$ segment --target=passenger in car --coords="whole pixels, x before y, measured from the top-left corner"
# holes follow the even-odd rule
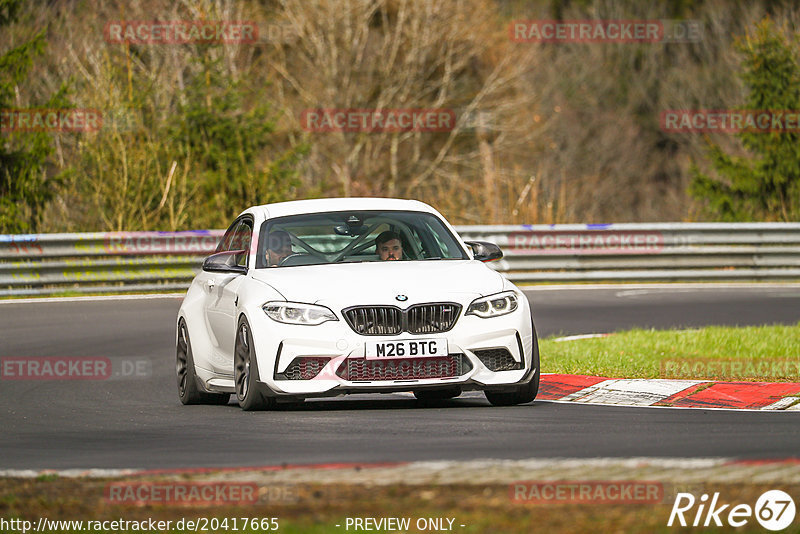
[[[278,266],[281,261],[292,254],[291,239],[288,233],[281,230],[270,232],[267,239],[266,260],[267,266],[272,267]]]
[[[377,236],[376,241],[376,250],[381,261],[382,260],[401,260],[403,255],[403,250],[400,235],[395,232],[386,230]]]

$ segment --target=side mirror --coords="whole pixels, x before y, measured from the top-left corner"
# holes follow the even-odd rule
[[[494,261],[502,258],[503,254],[500,248],[496,244],[480,241],[466,241],[465,243],[472,248],[474,259],[484,262]]]
[[[247,250],[239,250],[237,251],[225,251],[213,254],[204,259],[202,268],[204,271],[211,272],[229,273],[238,274],[246,274],[248,271],[247,267],[238,265],[238,260],[241,255],[246,255]]]

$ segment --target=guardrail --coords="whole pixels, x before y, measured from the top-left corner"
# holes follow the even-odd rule
[[[464,240],[492,241],[504,250],[504,259],[489,264],[513,281],[521,283],[580,281],[765,280],[800,280],[800,223],[657,223],[651,224],[479,226],[456,227]],[[184,232],[139,232],[64,234],[0,235],[0,296],[96,292],[136,292],[184,290],[200,267],[202,257],[212,252],[222,234],[222,229]]]
[[[200,267],[203,257],[213,252],[224,230],[204,230],[183,232],[114,232],[104,233],[0,235],[0,296],[42,295],[68,293],[173,291],[185,289]]]

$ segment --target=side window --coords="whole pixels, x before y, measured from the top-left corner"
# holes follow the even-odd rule
[[[235,223],[228,229],[217,247],[216,252],[245,250],[245,254],[240,254],[236,256],[236,264],[242,266],[247,266],[247,262],[252,235],[252,224],[250,220],[246,219],[242,219]]]
[[[252,229],[250,221],[245,219],[245,220],[240,221],[236,228],[231,243],[230,251],[241,250],[246,251],[242,254],[237,255],[237,265],[243,266],[247,266],[247,262],[252,234]]]
[[[218,245],[215,251],[215,253],[231,250],[230,248],[238,223],[234,222],[228,229],[223,236]]]

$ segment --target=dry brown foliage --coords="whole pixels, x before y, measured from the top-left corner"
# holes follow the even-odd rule
[[[300,165],[302,183],[293,196],[394,196],[419,199],[434,204],[456,223],[475,224],[694,220],[698,215],[686,192],[690,161],[703,164],[706,142],[699,134],[665,134],[659,127],[659,113],[665,109],[734,108],[742,102],[744,90],[736,74],[740,59],[730,45],[768,12],[780,23],[796,28],[796,11],[759,2],[691,2],[679,5],[642,3],[631,0],[565,3],[501,0],[337,0],[214,1],[120,0],[110,2],[60,2],[31,5],[20,27],[49,26],[47,60],[39,63],[23,95],[46,95],[67,78],[73,86],[76,107],[99,107],[112,117],[133,113],[132,121],[141,132],[135,143],[124,135],[57,136],[57,165],[70,168],[79,157],[96,163],[82,168],[54,205],[50,230],[123,229],[133,221],[171,228],[190,228],[200,224],[189,215],[186,207],[198,199],[191,158],[174,159],[153,157],[166,144],[148,128],[152,121],[169,121],[186,77],[199,53],[197,45],[163,45],[129,48],[104,42],[101,30],[109,20],[193,19],[258,21],[262,36],[257,44],[225,44],[206,52],[220,60],[230,84],[243,81],[251,87],[247,103],[271,102],[280,115],[274,146],[265,151],[261,164],[268,164],[278,151],[307,142],[311,149]],[[552,18],[555,5],[564,19],[694,19],[704,24],[703,38],[696,43],[586,44],[536,44],[511,42],[508,31],[511,20]],[[444,108],[454,110],[459,122],[450,132],[353,133],[304,131],[300,122],[304,109]],[[163,198],[157,210],[142,211],[146,199]],[[733,137],[716,140],[734,151],[738,147]],[[4,45],[19,35],[14,32],[0,39]],[[115,199],[102,209],[96,199]]]

